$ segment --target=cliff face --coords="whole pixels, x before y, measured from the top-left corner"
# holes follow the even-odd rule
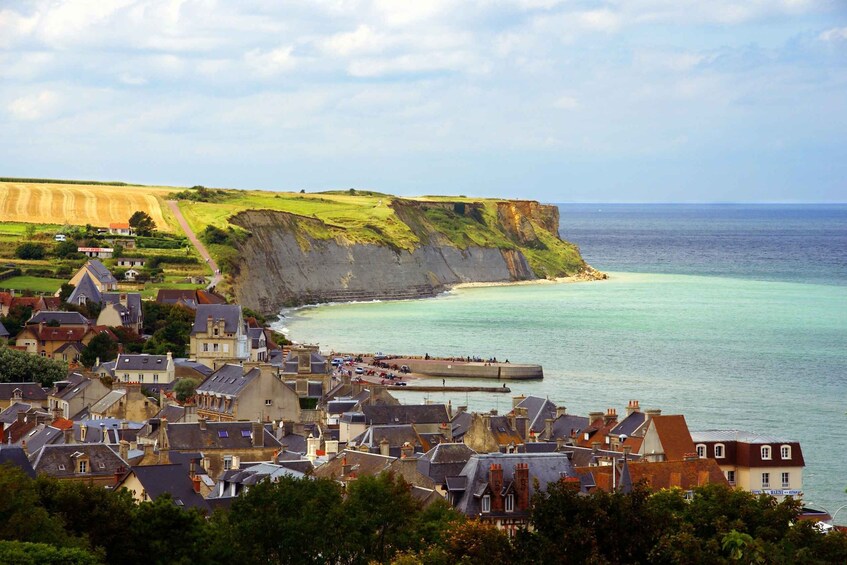
[[[252,235],[239,245],[240,271],[234,279],[233,289],[239,302],[264,312],[275,312],[285,305],[333,301],[410,298],[437,294],[450,285],[463,282],[492,282],[530,280],[538,277],[530,263],[552,245],[577,256],[554,272],[545,264],[544,276],[560,276],[584,271],[586,267],[575,248],[558,238],[558,209],[533,202],[498,202],[491,208],[475,203],[425,202],[396,199],[391,204],[397,217],[407,225],[418,241],[410,250],[385,243],[352,242],[345,238],[344,230],[317,220],[278,211],[262,210],[245,211],[231,218],[230,222],[248,231]]]

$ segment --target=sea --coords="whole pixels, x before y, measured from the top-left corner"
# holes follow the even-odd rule
[[[537,382],[508,382],[513,394],[396,392],[402,402],[445,402],[475,410],[510,410],[514,394],[543,396],[579,415],[615,408],[622,415],[629,400],[638,400],[642,408],[660,408],[663,414],[684,414],[690,430],[739,429],[800,442],[805,460],[804,499],[807,505],[836,512],[847,500],[847,205],[691,204],[561,204],[560,236],[579,245],[584,258],[594,267],[609,274],[609,280],[592,282],[461,288],[431,299],[327,305],[284,312],[280,325],[295,341],[320,344],[323,350],[447,356],[475,356],[543,365],[545,379]],[[836,520],[847,525],[846,507]],[[484,384],[454,379],[449,384]]]

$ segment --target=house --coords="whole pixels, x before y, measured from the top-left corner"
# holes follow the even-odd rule
[[[315,469],[314,476],[318,478],[330,478],[345,484],[362,476],[376,476],[389,470],[392,464],[397,458],[377,453],[364,452],[350,449],[346,449],[337,454],[328,461]]]
[[[257,362],[268,362],[268,344],[264,328],[258,327],[247,327],[247,334],[250,341],[250,361]]]
[[[275,482],[284,477],[290,477],[300,479],[309,477],[304,473],[276,463],[261,462],[253,465],[226,470],[218,479],[215,489],[208,497],[208,502],[214,505],[226,504],[254,485],[264,480]]]
[[[116,259],[117,266],[129,268],[132,267],[144,268],[146,264],[146,258],[130,258],[125,257]]]
[[[109,393],[111,389],[96,377],[90,378],[78,373],[71,373],[66,380],[56,382],[48,395],[48,408],[54,415],[69,419],[86,410]]]
[[[331,365],[328,359],[319,352],[317,346],[309,345],[292,347],[283,362],[281,369],[282,380],[292,383],[300,396],[320,397],[329,392],[331,387],[330,369]],[[310,390],[310,383],[319,383],[319,391]]]
[[[128,354],[120,353],[114,362],[111,375],[117,382],[126,383],[155,384],[167,384],[173,382],[175,378],[175,364],[172,355],[169,351],[166,355],[140,354]]]
[[[463,443],[440,443],[416,459],[418,471],[427,476],[432,480],[438,491],[443,495],[447,494],[446,480],[447,476],[458,476],[472,456],[477,453]]]
[[[0,316],[7,316],[11,309],[18,307],[31,308],[33,312],[38,312],[42,310],[58,310],[61,305],[61,301],[56,297],[47,297],[41,296],[33,297],[17,296],[12,292],[0,292]]]
[[[443,429],[443,425],[451,420],[445,404],[402,405],[366,405],[362,407],[367,425],[414,424],[421,430],[431,430],[437,433]]]
[[[530,503],[537,489],[546,489],[549,484],[569,479],[579,488],[580,482],[568,456],[562,453],[514,454],[490,453],[472,455],[459,474],[445,477],[449,501],[455,509],[468,516],[490,523],[512,535],[528,524],[531,510]]]
[[[91,418],[95,420],[109,418],[134,421],[145,421],[154,416],[159,410],[158,404],[152,399],[142,393],[140,383],[122,383],[119,388],[113,389],[90,407],[89,412]]]
[[[59,347],[53,352],[52,356],[53,360],[62,361],[71,365],[77,365],[80,359],[85,346],[80,342],[67,342]]]
[[[115,485],[115,490],[125,489],[130,492],[136,502],[152,502],[164,494],[170,495],[172,501],[177,507],[185,509],[195,508],[204,512],[209,512],[209,506],[201,494],[201,488],[204,478],[209,479],[204,473],[197,473],[199,465],[191,463],[187,466],[179,463],[162,464],[141,466],[132,466],[119,480]]]
[[[226,304],[225,298],[211,291],[198,289],[194,290],[160,289],[157,295],[156,302],[163,304],[180,304],[193,310],[200,304]]]
[[[124,236],[134,235],[134,229],[130,227],[129,223],[118,222],[114,223],[110,223],[108,233],[112,235],[126,235]]]
[[[69,281],[70,285],[78,286],[84,275],[88,274],[100,292],[106,292],[116,290],[118,282],[115,278],[102,262],[97,259],[90,259],[73,275]],[[57,291],[56,296],[59,296]]]
[[[509,452],[519,451],[518,446],[524,445],[524,438],[516,428],[520,425],[524,431],[527,418],[515,416],[513,418],[497,415],[495,411],[491,413],[472,414],[471,421],[468,429],[463,435],[463,442],[477,453],[484,453],[499,452],[502,448]]]
[[[216,304],[198,304],[195,313],[195,319],[190,334],[190,357],[214,369],[218,368],[229,362],[242,362],[248,360],[250,355],[250,346],[240,305]]]
[[[39,408],[44,408],[48,405],[47,398],[47,394],[39,383],[29,382],[22,382],[18,383],[0,383],[0,410],[4,410],[13,404],[18,403],[27,403]]]
[[[30,454],[29,459],[37,475],[46,475],[60,480],[83,481],[89,484],[103,486],[113,486],[116,481],[115,477],[124,475],[130,465],[106,444],[102,443],[94,443],[82,444],[75,443],[70,445],[60,444],[49,444],[42,446],[37,452]]]
[[[686,422],[683,415],[657,415],[651,417],[645,432],[639,453],[648,461],[656,462],[661,461],[681,461],[695,454],[695,447]]]
[[[100,301],[102,308],[96,322],[98,326],[117,327],[123,326],[130,329],[140,336],[143,332],[143,311],[140,293],[102,293]]]
[[[81,306],[90,302],[96,304],[102,303],[102,292],[91,276],[86,271],[78,281],[73,290],[67,299],[68,304]]]
[[[78,253],[82,253],[91,258],[111,258],[114,252],[114,248],[110,247],[82,247],[82,246],[77,249]]]
[[[141,273],[137,270],[133,268],[130,268],[125,271],[124,276],[124,281],[135,281]]]
[[[6,446],[0,445],[0,468],[4,465],[8,465],[19,468],[26,475],[33,479],[37,476],[24,450],[20,447]]]
[[[246,367],[235,364],[225,364],[197,387],[195,395],[198,416],[211,421],[223,421],[246,420],[263,422],[272,420],[299,421],[301,410],[300,398],[296,391],[277,377],[277,369],[269,365]]]
[[[715,460],[731,485],[756,494],[768,494],[782,500],[785,496],[802,497],[804,460],[799,442],[777,437],[736,430],[709,430],[691,433],[697,456]]]
[[[689,493],[695,488],[711,484],[728,485],[727,480],[715,461],[693,457],[686,460],[654,462],[624,460],[613,465],[602,465],[590,467],[576,467],[576,473],[587,476],[588,493],[599,489],[608,492],[619,491],[624,493],[630,492],[635,485],[641,483],[651,490],[657,491],[663,489],[678,488]]]
[[[101,326],[49,326],[42,322],[37,325],[28,324],[16,337],[16,345],[23,348],[30,353],[54,358],[60,348],[68,343],[75,343],[85,346],[97,335],[103,333],[109,336],[114,342],[118,339],[109,328]],[[57,355],[62,356],[61,351]]]
[[[0,340],[4,340],[9,339],[10,335],[8,331],[2,323],[1,321],[0,323]]]
[[[56,311],[40,311],[34,313],[26,323],[25,326],[34,326],[43,324],[48,325],[54,325],[62,326],[66,328],[80,328],[87,329],[90,324],[88,319],[78,312]]]

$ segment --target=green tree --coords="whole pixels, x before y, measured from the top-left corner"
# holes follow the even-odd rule
[[[68,369],[67,364],[50,358],[33,355],[23,351],[14,350],[4,346],[0,346],[0,382],[38,382],[45,387],[52,386],[54,382],[66,378]]]
[[[104,562],[94,553],[76,547],[57,547],[43,543],[35,543],[15,541],[0,541],[0,563],[19,565],[99,565]]]
[[[99,333],[89,341],[83,350],[80,357],[80,361],[82,365],[88,368],[92,368],[99,358],[101,363],[113,360],[117,357],[118,349],[118,344],[108,333]]]
[[[45,254],[45,247],[41,244],[29,242],[24,242],[17,246],[15,253],[17,258],[31,260],[39,260],[44,258]]]
[[[156,228],[156,224],[150,215],[143,211],[137,211],[130,217],[129,222],[130,227],[134,229],[137,235],[142,236],[150,236]]]
[[[112,327],[111,330],[118,338],[118,343],[122,344],[123,350],[127,353],[142,353],[145,342],[144,339],[131,329],[123,326]]]
[[[0,320],[13,339],[22,329],[25,325],[26,321],[30,319],[33,310],[32,306],[21,306],[20,304],[13,306],[5,317],[0,317]]]
[[[59,297],[61,302],[65,303],[73,292],[75,288],[75,286],[69,283],[63,283],[60,288],[59,293]]]
[[[209,529],[204,515],[196,509],[183,509],[175,504],[170,495],[164,494],[159,496],[152,502],[143,502],[137,506],[131,523],[125,530],[125,545],[116,563],[131,565],[201,565],[205,563],[223,563],[217,556],[209,551],[210,544]],[[131,532],[132,536],[126,536],[126,532]]]
[[[54,252],[55,256],[62,259],[71,258],[76,258],[78,255],[78,245],[72,240],[68,240],[58,243],[54,247]]]
[[[50,515],[40,504],[35,482],[16,466],[6,464],[0,467],[0,539],[32,542],[61,543],[66,540],[61,521]],[[0,559],[4,563],[10,562]]]
[[[192,378],[182,378],[175,383],[173,389],[176,394],[177,399],[180,403],[184,403],[194,395],[196,389],[199,384],[197,380]]]

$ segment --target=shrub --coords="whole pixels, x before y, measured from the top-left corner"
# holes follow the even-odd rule
[[[229,234],[224,230],[212,225],[208,225],[205,229],[202,236],[206,244],[221,244],[225,245],[230,243],[229,238]]]
[[[45,255],[45,249],[43,245],[29,242],[21,243],[16,249],[15,252],[16,257],[23,259],[43,259]]]

